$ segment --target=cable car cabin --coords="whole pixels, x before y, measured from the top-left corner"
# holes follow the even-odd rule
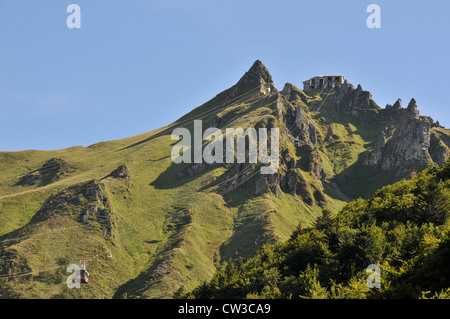
[[[80,270],[77,270],[76,275],[76,280],[77,280],[81,283],[89,283],[89,273],[86,269],[86,265],[85,260],[81,260],[80,263]]]
[[[300,139],[296,138],[294,140],[294,144],[297,148],[299,145],[299,140]]]
[[[89,283],[89,273],[85,270],[80,270],[80,282],[83,283]]]

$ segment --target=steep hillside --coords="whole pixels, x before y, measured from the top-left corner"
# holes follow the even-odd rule
[[[428,117],[420,116],[414,99],[405,110],[399,101],[381,110],[372,99],[370,93],[348,83],[337,89],[303,91],[288,82],[281,92],[275,87],[268,69],[257,60],[236,84],[166,127],[147,133],[125,139],[52,151],[0,152],[0,297],[28,298],[164,298],[170,296],[181,287],[188,291],[212,277],[225,261],[252,257],[264,244],[287,240],[300,222],[306,227],[312,225],[325,209],[335,214],[350,200],[371,195],[378,188],[416,173],[433,163],[441,166],[450,155],[450,132]],[[280,163],[278,171],[271,175],[260,175],[261,163],[192,164],[172,162],[171,153],[175,141],[171,139],[172,130],[179,127],[187,128],[194,137],[194,120],[202,120],[204,128],[280,128]],[[67,289],[67,265],[77,263],[84,258],[91,276],[90,284],[78,289]]]
[[[328,212],[318,219],[313,227],[305,228],[299,227],[288,241],[275,245],[268,244],[254,257],[248,260],[231,263],[215,274],[211,281],[200,286],[190,293],[181,296],[187,298],[382,298],[450,298],[450,269],[447,264],[450,259],[450,160],[446,165],[439,169],[433,167],[419,174],[411,180],[405,180],[383,188],[367,200],[358,199],[348,204],[333,219]],[[369,288],[367,282],[371,273],[366,272],[367,267],[375,264],[380,267],[379,280],[379,287]],[[377,282],[371,279],[371,283]]]

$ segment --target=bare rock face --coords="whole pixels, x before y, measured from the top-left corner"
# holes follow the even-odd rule
[[[287,173],[286,172],[285,183],[287,190],[291,195],[295,195],[297,192],[298,177],[298,173],[295,169],[289,169]]]
[[[450,157],[450,138],[444,134],[442,134],[438,131],[432,131],[430,138],[430,142],[429,153],[432,159],[437,165],[441,166],[445,164]]]
[[[261,175],[259,179],[255,182],[255,188],[254,192],[257,196],[258,195],[264,194],[270,192],[274,193],[277,197],[278,193],[278,188],[280,181],[280,176],[277,172],[276,174]]]
[[[411,100],[407,108],[403,108],[401,99],[383,109],[375,103],[370,92],[363,90],[361,85],[355,87],[346,81],[339,87],[332,89],[332,95],[326,89],[320,94],[323,102],[327,98],[327,102],[322,109],[312,108],[313,103],[307,94],[290,83],[286,83],[282,91],[278,92],[267,69],[260,61],[256,61],[235,86],[220,95],[218,101],[224,103],[241,95],[259,91],[265,95],[260,100],[260,104],[273,110],[273,117],[285,123],[287,129],[282,132],[282,141],[288,145],[296,140],[295,147],[288,150],[297,154],[291,157],[299,158],[297,163],[288,156],[280,154],[280,169],[273,175],[257,175],[251,179],[250,184],[247,179],[249,164],[237,164],[228,169],[219,190],[229,189],[238,185],[249,186],[252,182],[254,193],[259,195],[271,192],[275,194],[280,190],[295,196],[299,196],[309,205],[323,204],[327,199],[320,184],[327,178],[324,168],[325,158],[322,153],[331,141],[329,137],[325,137],[324,128],[315,112],[323,112],[325,117],[330,117],[336,112],[351,117],[351,122],[367,128],[371,136],[378,136],[372,148],[365,153],[361,153],[363,165],[376,167],[378,172],[395,169],[396,178],[405,177],[414,171],[420,171],[433,162],[441,164],[450,156],[450,144],[443,143],[444,136],[439,136],[437,131],[440,126],[430,118],[420,115],[415,100]],[[179,178],[194,177],[211,168],[212,164],[200,163],[186,166],[175,175]],[[230,120],[214,115],[210,122],[210,127],[222,127]],[[354,176],[343,173],[337,179],[338,184],[347,180],[351,181]],[[271,127],[267,121],[262,121],[254,127]],[[382,127],[386,128],[379,131],[373,131]],[[325,122],[329,120],[334,121],[334,118],[327,118]]]
[[[260,60],[256,60],[252,66],[241,78],[237,83],[224,94],[218,96],[220,97],[219,104],[223,104],[227,103],[238,96],[247,93],[250,89],[254,93],[258,88],[260,93],[267,94],[278,93],[268,69],[264,66]]]
[[[251,68],[245,73],[243,77],[239,80],[238,85],[255,83],[258,84],[273,84],[273,81],[271,76],[268,70],[262,63],[260,60],[256,60],[258,61],[255,61]]]
[[[408,175],[413,170],[419,171],[424,169],[432,163],[439,165],[443,165],[450,156],[450,140],[446,134],[440,133],[439,129],[440,125],[434,122],[432,118],[420,115],[418,109],[417,104],[415,99],[411,99],[406,109],[402,108],[402,102],[399,98],[393,106],[388,105],[385,110],[385,118],[398,121],[398,124],[391,137],[382,132],[372,150],[368,153],[364,159],[363,164],[369,166],[378,167],[384,171],[392,169],[396,169],[396,177],[403,177]]]
[[[429,118],[420,116],[417,107],[416,101],[413,98],[406,109],[401,109],[400,117],[400,121],[391,138],[386,143],[386,137],[380,134],[380,137],[371,153],[369,153],[364,162],[367,166],[378,166],[385,171],[393,168],[402,168],[409,165],[413,165],[419,168],[425,168],[430,164],[431,158],[428,149],[430,146],[430,122]],[[401,101],[396,102],[401,108]]]
[[[117,179],[130,178],[130,173],[125,163],[122,165],[121,165],[116,169],[112,172],[111,172],[109,176],[110,176]]]
[[[384,131],[382,131],[372,151],[368,154],[364,160],[364,165],[371,166],[376,166],[382,157],[383,153],[384,146],[386,145],[386,135]]]
[[[343,85],[339,88],[337,90],[336,94],[333,98],[338,107],[338,110],[343,112],[349,115],[355,116],[359,116],[361,111],[365,111],[370,110],[379,109],[379,107],[372,98],[372,94],[368,91],[363,90],[361,85],[358,85],[356,89],[350,84],[345,80]]]
[[[254,194],[259,195],[264,194],[269,192],[270,188],[270,186],[267,178],[263,176],[260,176],[262,177],[255,182],[255,187]]]
[[[324,174],[322,166],[322,161],[318,147],[318,137],[320,131],[311,120],[306,97],[302,91],[296,88],[291,83],[286,83],[283,89],[279,94],[284,97],[281,102],[279,96],[277,105],[280,110],[282,106],[279,104],[283,103],[287,113],[283,119],[291,132],[286,138],[293,142],[294,138],[298,138],[299,143],[296,149],[304,155],[306,168],[318,179],[322,178]],[[280,155],[280,168],[277,173],[270,175],[260,175],[255,182],[254,193],[259,195],[271,192],[277,196],[279,189],[292,195],[299,195],[310,205],[314,205],[315,201],[309,184],[300,176],[296,166],[296,160],[287,154]]]
[[[401,167],[407,164],[418,164],[419,166],[424,168],[430,164],[430,156],[428,152],[428,149],[430,145],[430,124],[428,120],[421,118],[410,117],[401,121],[392,138],[386,146],[388,148],[387,155],[381,159],[380,164],[381,168],[385,170]],[[413,112],[412,116],[415,116]]]
[[[399,99],[394,103],[393,108],[394,109],[400,109],[404,108],[402,106],[402,101],[403,100]]]
[[[411,119],[419,119],[419,113],[418,109],[417,104],[414,98],[412,98],[406,110],[407,110],[407,117]]]
[[[371,93],[368,91],[364,91],[361,86],[362,85],[358,85],[356,90],[351,93],[353,93],[350,97],[350,101],[349,106],[354,109],[360,110],[373,109],[377,108],[377,104],[373,101]]]
[[[291,83],[287,82],[284,87],[282,91],[280,92],[287,100],[291,101],[297,97],[304,103],[308,103],[308,99],[307,99],[306,95],[300,93],[300,91],[294,89],[294,85]]]

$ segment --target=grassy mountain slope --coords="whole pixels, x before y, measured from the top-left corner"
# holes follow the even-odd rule
[[[318,219],[313,227],[305,228],[299,227],[288,241],[275,245],[266,245],[254,258],[229,264],[216,274],[210,282],[205,283],[182,297],[207,298],[422,298],[429,297],[450,298],[450,273],[448,265],[450,258],[450,160],[445,166],[439,169],[432,167],[410,180],[405,180],[383,188],[377,192],[368,200],[357,199],[346,205],[333,219],[329,213]],[[367,285],[368,274],[365,269],[372,264],[380,265],[380,288],[369,289]]]
[[[190,129],[198,113],[217,106],[214,99],[191,114],[166,128],[122,140],[100,143],[86,148],[80,147],[48,152],[34,151],[1,153],[1,193],[0,202],[1,265],[2,296],[27,298],[80,297],[94,298],[132,296],[160,298],[168,296],[181,286],[192,288],[206,278],[211,277],[220,261],[238,255],[251,256],[264,243],[274,238],[278,232],[286,238],[302,217],[302,209],[290,209],[279,217],[270,217],[270,213],[277,210],[268,195],[257,197],[236,192],[229,206],[222,197],[206,187],[223,174],[224,167],[210,168],[199,176],[178,179],[175,175],[181,168],[173,164],[170,155],[173,142],[170,138],[171,128],[184,125]],[[229,125],[244,128],[264,120],[264,114],[273,112],[261,103],[261,94],[254,90],[243,98],[231,100],[222,111],[222,115],[231,117]],[[109,213],[113,226],[113,235],[105,234],[105,227],[95,221],[87,225],[81,222],[84,211],[90,207],[77,203],[78,196],[84,193],[93,179],[101,189],[101,196],[108,199]],[[81,259],[86,259],[91,276],[91,284],[71,290],[65,286],[67,264],[77,263]],[[44,164],[54,158],[64,161],[71,169],[63,174],[53,172],[49,175]],[[61,207],[50,206],[47,219],[33,218],[51,195],[65,204]],[[125,180],[107,177],[115,168],[125,163],[131,175]],[[21,183],[30,172],[38,177],[25,179],[26,183]],[[227,114],[246,112],[244,117]],[[47,176],[45,182],[40,181],[40,174]],[[310,208],[302,207],[309,214],[313,212]],[[207,121],[217,113],[212,111]]]
[[[0,296],[26,298],[168,298],[180,288],[190,290],[207,280],[227,261],[254,256],[263,245],[287,240],[299,223],[307,227],[312,226],[325,208],[335,214],[351,199],[367,195],[394,180],[389,171],[381,174],[376,168],[364,166],[361,161],[376,143],[381,127],[398,127],[398,118],[389,114],[378,117],[384,111],[379,108],[365,112],[363,117],[345,114],[337,109],[338,102],[350,104],[337,90],[327,94],[318,90],[304,92],[293,86],[291,95],[278,91],[265,67],[258,60],[238,83],[166,127],[129,138],[53,151],[0,152]],[[261,176],[258,165],[240,164],[205,165],[193,164],[173,164],[171,157],[172,146],[177,142],[171,139],[173,128],[187,127],[193,136],[194,119],[203,119],[203,130],[211,126],[221,128],[278,127],[280,131],[280,169],[274,176]],[[79,289],[69,289],[66,284],[68,264],[77,264],[80,259],[86,259],[92,282]],[[432,128],[436,140],[434,154],[443,158],[450,145],[448,141],[449,131],[440,127]],[[125,163],[129,175],[120,177],[110,174]],[[302,133],[302,146],[294,147],[293,140]],[[370,118],[378,118],[375,126]]]

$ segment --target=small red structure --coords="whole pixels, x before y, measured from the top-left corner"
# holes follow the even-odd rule
[[[84,260],[80,260],[80,270],[77,271],[76,276],[76,280],[79,280],[81,284],[82,283],[89,283],[89,273],[86,269],[86,261]]]

